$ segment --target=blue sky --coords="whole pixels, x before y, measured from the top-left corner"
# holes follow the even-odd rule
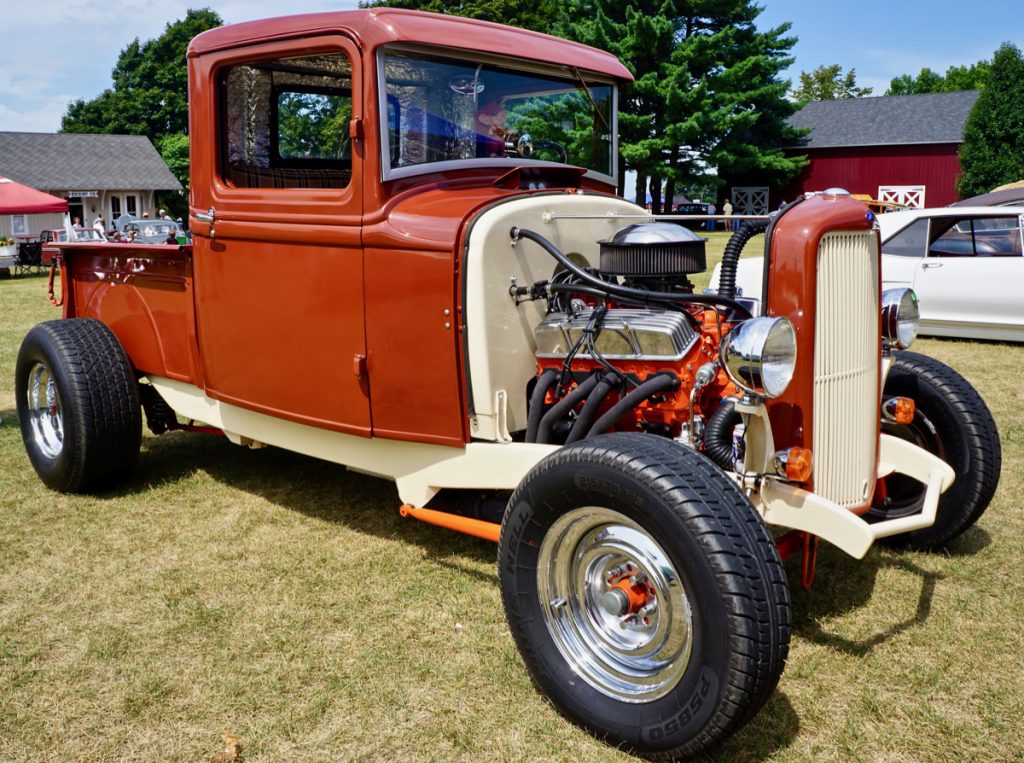
[[[56,131],[69,100],[76,97],[92,98],[110,83],[110,73],[120,50],[134,38],[149,39],[159,35],[167,22],[182,17],[190,6],[214,8],[228,23],[292,13],[353,8],[355,0],[131,0],[5,0],[0,18],[0,131]],[[859,84],[872,86],[880,96],[892,77],[930,67],[941,72],[951,65],[971,63],[990,56],[1003,40],[1024,46],[1024,4],[1019,0],[978,0],[968,3],[945,0],[870,0],[859,2],[828,0],[760,0],[767,7],[757,23],[763,29],[789,20],[799,41],[794,51],[797,60],[787,76],[795,80],[800,71],[838,62],[845,69],[856,68]]]

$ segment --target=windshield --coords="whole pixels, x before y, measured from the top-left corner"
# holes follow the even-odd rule
[[[385,166],[393,170],[427,164],[470,161],[516,165],[538,160],[579,166],[607,176],[614,176],[612,135],[614,126],[614,86],[605,83],[583,82],[568,74],[561,77],[418,53],[389,51],[382,55],[386,115]]]

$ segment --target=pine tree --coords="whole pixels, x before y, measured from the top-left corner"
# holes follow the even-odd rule
[[[1024,180],[1024,60],[1020,49],[1009,43],[1004,43],[995,54],[986,84],[968,118],[959,154],[962,173],[958,183],[958,191],[963,198],[982,194],[1001,184]]]
[[[768,182],[781,183],[793,176],[803,166],[804,158],[784,155],[782,146],[795,144],[800,134],[784,122],[796,107],[784,98],[789,84],[778,76],[794,60],[787,55],[797,40],[787,36],[788,23],[761,33],[753,23],[761,10],[752,0],[642,0],[625,3],[612,0],[568,0],[556,33],[614,53],[634,73],[635,81],[620,92],[620,179],[627,168],[638,171],[637,199],[644,200],[646,177],[652,177],[651,192],[655,211],[661,211],[660,180],[667,179],[666,196],[670,200],[675,184],[690,183],[707,175],[710,168],[717,168],[719,175],[757,174]]]

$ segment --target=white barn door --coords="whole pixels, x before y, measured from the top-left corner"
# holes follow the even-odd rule
[[[904,205],[910,208],[917,209],[924,208],[925,204],[925,196],[926,186],[879,186],[877,200],[882,201],[891,202]]]

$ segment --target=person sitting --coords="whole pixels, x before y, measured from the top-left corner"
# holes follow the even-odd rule
[[[168,233],[164,243],[170,245],[177,245],[178,243],[177,239],[173,231],[168,232]]]

